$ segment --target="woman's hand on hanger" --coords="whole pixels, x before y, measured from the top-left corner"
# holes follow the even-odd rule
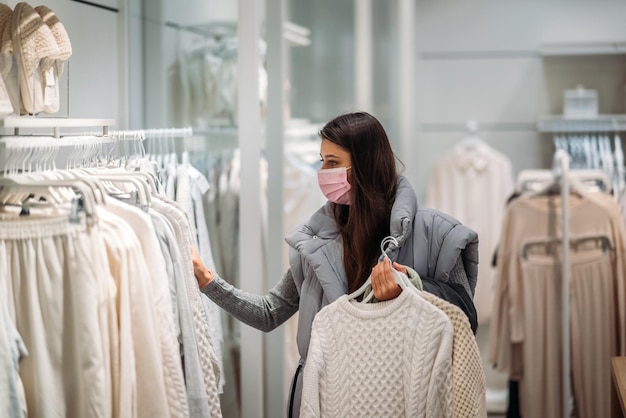
[[[399,296],[402,291],[401,287],[395,280],[391,270],[391,264],[386,256],[382,261],[377,264],[372,270],[371,279],[372,288],[376,299],[380,301],[389,300]],[[394,262],[393,267],[397,270],[407,275],[407,270],[405,266],[399,264]]]
[[[190,249],[194,271],[194,274],[198,283],[199,288],[202,288],[207,285],[212,281],[213,277],[213,272],[206,268],[202,262],[200,257],[196,249],[192,246],[190,246]]]

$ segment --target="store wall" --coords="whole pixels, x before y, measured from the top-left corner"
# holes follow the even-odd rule
[[[600,113],[625,113],[626,55],[570,57],[543,57],[539,54],[542,44],[617,41],[626,41],[626,26],[623,18],[626,14],[626,2],[614,0],[594,1],[506,2],[487,0],[462,2],[426,0],[418,0],[416,9],[417,47],[416,136],[417,146],[410,174],[420,196],[424,195],[432,166],[436,158],[448,150],[465,135],[464,126],[468,119],[477,120],[481,126],[480,136],[495,148],[506,154],[512,161],[515,172],[525,168],[542,168],[550,166],[553,149],[550,136],[537,134],[535,127],[537,116],[562,113],[562,90],[574,88],[580,84],[599,91]]]

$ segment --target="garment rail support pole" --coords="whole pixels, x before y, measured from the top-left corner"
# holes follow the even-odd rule
[[[563,413],[565,418],[570,418],[572,409],[572,393],[570,371],[571,367],[570,362],[570,261],[570,224],[569,220],[570,216],[569,201],[570,196],[569,185],[569,156],[564,152],[560,152],[559,156],[561,167],[561,183],[562,217],[563,227],[562,236],[563,241],[562,268],[562,338],[563,356],[562,360],[563,378]]]

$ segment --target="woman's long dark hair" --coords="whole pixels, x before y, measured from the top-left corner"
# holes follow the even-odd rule
[[[348,282],[348,292],[353,292],[367,279],[380,254],[380,241],[389,234],[390,215],[397,191],[397,174],[395,158],[385,130],[376,118],[366,112],[355,112],[339,116],[327,123],[320,131],[320,136],[338,145],[349,152],[351,156],[351,205],[335,204],[335,218],[340,228],[344,249],[343,260]]]

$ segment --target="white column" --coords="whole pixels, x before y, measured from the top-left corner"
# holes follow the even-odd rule
[[[355,24],[355,99],[356,109],[369,112],[373,112],[373,70],[372,15],[372,0],[354,0]]]
[[[266,157],[268,161],[268,202],[267,273],[267,289],[274,287],[283,275],[283,250],[285,245],[283,228],[284,218],[283,200],[284,170],[284,115],[285,97],[284,86],[286,70],[285,65],[286,44],[284,40],[285,0],[266,0],[266,29],[267,51],[266,57],[268,78]],[[266,335],[266,366],[265,417],[280,417],[285,415],[286,406],[284,401],[287,390],[284,386],[285,346],[284,326]]]
[[[398,0],[397,14],[398,22],[398,118],[399,134],[402,154],[412,156],[416,155],[416,144],[412,143],[415,137],[415,133],[416,125],[414,121],[416,117],[415,94],[415,63],[416,59],[415,8],[415,0]],[[410,163],[407,168],[411,167]]]
[[[130,0],[118,0],[118,23],[117,27],[118,35],[118,91],[119,109],[117,121],[117,126],[120,130],[128,128],[129,116],[129,76],[129,43],[130,21]]]
[[[138,71],[143,75],[141,80],[131,74],[131,79],[142,83],[140,99],[131,97],[129,101],[130,105],[131,127],[135,129],[144,128],[157,128],[168,127],[167,103],[169,98],[167,92],[167,74],[168,70],[164,62],[164,45],[163,41],[165,33],[163,1],[143,1],[143,8],[144,19],[142,23],[143,27],[140,39],[144,40],[143,49],[141,44],[135,46],[132,50],[136,55],[131,61],[142,62],[142,68],[131,70]],[[135,116],[135,112],[140,113],[143,108],[146,115],[141,122],[137,122],[137,118],[142,116]],[[130,86],[134,95],[138,87]],[[140,7],[137,15],[141,16],[142,11]]]
[[[261,245],[261,233],[260,168],[261,124],[259,110],[258,80],[259,52],[258,48],[259,34],[258,16],[259,12],[259,0],[238,0],[238,128],[241,163],[240,180],[239,229],[240,261],[240,283],[243,290],[257,294],[263,294],[263,285],[262,281],[263,269]],[[241,328],[241,376],[242,418],[262,417],[264,409],[263,402],[263,338],[262,333],[242,323]]]

